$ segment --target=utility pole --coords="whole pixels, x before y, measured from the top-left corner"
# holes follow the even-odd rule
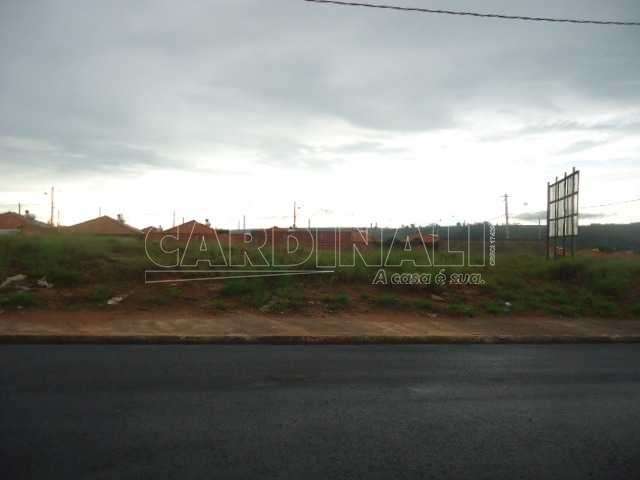
[[[505,193],[504,197],[505,207],[505,222],[506,220],[505,227],[505,232],[506,240],[510,240],[509,223],[509,214],[508,201],[509,195]]]
[[[99,208],[99,217],[103,216],[102,215],[102,211],[100,206]]]
[[[52,185],[51,190],[51,198],[50,196],[51,205],[50,224],[52,227],[54,224],[54,188]]]
[[[297,213],[297,206],[295,201],[294,200],[293,218],[293,229],[297,228],[296,227]]]
[[[172,226],[175,227],[176,225],[176,213],[174,209],[173,212],[173,222]]]
[[[542,240],[542,231],[541,222],[541,218],[538,218],[538,239],[539,241]]]
[[[246,231],[246,215],[243,215],[243,231]]]
[[[21,204],[19,201],[18,206],[18,214],[21,215]]]

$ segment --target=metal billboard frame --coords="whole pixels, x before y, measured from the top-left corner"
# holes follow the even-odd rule
[[[562,179],[556,178],[555,183],[547,183],[547,223],[546,256],[550,259],[550,249],[553,244],[553,256],[566,256],[567,252],[567,242],[571,252],[571,256],[575,256],[576,246],[576,240],[579,230],[579,200],[580,172],[574,168],[570,174],[565,173]]]

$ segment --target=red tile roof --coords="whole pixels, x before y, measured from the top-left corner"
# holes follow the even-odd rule
[[[6,212],[1,214],[0,215],[0,230],[10,230],[21,229],[27,227],[33,227],[45,229],[51,228],[51,226],[42,222],[27,217],[14,212]]]
[[[64,231],[72,233],[95,235],[142,235],[141,231],[137,229],[108,216],[102,216],[65,228]]]
[[[215,235],[216,231],[210,227],[204,224],[198,222],[194,220],[190,221],[172,228],[168,229],[163,232],[166,234],[179,235],[188,235],[192,234],[197,235]]]

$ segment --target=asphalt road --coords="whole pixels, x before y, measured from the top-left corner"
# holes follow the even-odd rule
[[[493,346],[422,346],[0,346],[0,478],[64,479],[217,478],[367,479],[440,478],[533,479],[640,478],[640,346],[625,345]]]

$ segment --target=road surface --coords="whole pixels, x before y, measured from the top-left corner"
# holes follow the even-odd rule
[[[442,478],[531,479],[640,478],[640,347],[631,345],[485,346],[422,346],[0,346],[0,474],[3,479],[63,479],[218,478],[367,479]]]

